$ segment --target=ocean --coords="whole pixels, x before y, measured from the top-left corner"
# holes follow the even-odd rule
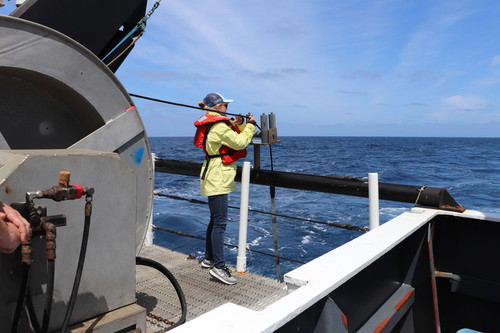
[[[279,137],[280,142],[272,146],[273,170],[328,176],[347,176],[365,178],[370,173],[378,173],[380,182],[420,186],[445,187],[458,203],[466,208],[500,215],[500,138],[427,138],[405,137]],[[273,254],[276,247],[279,251],[279,271],[281,275],[317,257],[359,236],[362,232],[336,228],[326,225],[280,217],[276,217],[277,243],[273,239],[272,216],[249,212],[248,249]],[[349,196],[276,188],[275,204],[277,214],[299,217],[322,222],[332,222],[367,227],[369,223],[368,199]],[[153,224],[157,226],[204,238],[209,216],[208,205],[155,196]],[[152,151],[159,158],[201,162],[203,158],[202,150],[192,145],[192,137],[151,137],[150,142]],[[191,199],[206,201],[199,193],[199,183],[197,177],[184,176],[155,172],[155,192]],[[201,260],[204,253],[204,240],[181,236],[159,230],[154,230],[154,243],[187,254],[193,254]],[[277,279],[276,258],[247,250],[247,271]],[[250,209],[271,212],[271,204],[269,187],[250,184]],[[387,201],[380,201],[380,224],[384,223],[410,209],[412,204]],[[238,209],[229,209],[229,221],[226,233],[226,243],[237,245],[239,214]],[[270,169],[271,163],[269,147],[263,146],[261,150],[261,169]],[[228,265],[236,266],[237,248],[226,247],[226,261]],[[229,195],[229,205],[238,207],[240,199],[239,189]],[[253,147],[249,146],[247,161],[253,162]]]

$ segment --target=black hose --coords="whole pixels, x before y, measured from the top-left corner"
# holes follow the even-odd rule
[[[41,328],[35,311],[32,297],[30,288],[28,285],[27,296],[27,307],[30,318],[31,323],[33,328],[36,333],[41,333]]]
[[[90,214],[86,213],[83,234],[80,253],[74,282],[72,291],[63,323],[61,330],[61,332],[66,332],[68,325],[72,315],[77,296],[82,274],[85,259],[88,240],[89,236],[90,222]]]
[[[150,259],[140,257],[136,257],[136,264],[151,267],[156,269],[165,275],[169,280],[173,286],[178,296],[181,305],[181,309],[182,313],[180,319],[171,326],[164,331],[170,330],[182,324],[186,321],[187,311],[187,305],[184,294],[182,290],[180,285],[173,275],[166,267],[159,263]]]
[[[28,288],[29,276],[30,269],[31,265],[22,262],[22,277],[20,289],[17,303],[13,320],[11,328],[11,333],[17,333],[18,328],[20,320],[22,309],[24,308],[24,304],[26,297]]]
[[[52,260],[48,260],[48,278],[46,296],[46,303],[45,308],[43,314],[42,333],[47,333],[49,328],[49,324],[51,312],[53,296],[54,289],[55,269],[55,262]]]

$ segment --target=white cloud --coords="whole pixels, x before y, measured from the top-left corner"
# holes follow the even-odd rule
[[[500,65],[500,55],[496,55],[496,56],[492,58],[491,65],[494,66]]]
[[[470,82],[475,85],[489,86],[494,85],[500,83],[500,77],[486,77],[475,80],[474,82]]]
[[[453,44],[457,29],[459,29],[464,21],[471,15],[472,11],[467,4],[458,2],[448,1],[432,2],[432,5],[427,10],[422,12],[422,18],[413,27],[414,31],[400,53],[400,60],[396,70],[404,72],[431,66],[445,53],[448,58],[448,45]]]
[[[478,110],[485,109],[486,103],[480,98],[476,96],[465,96],[458,95],[452,96],[444,99],[444,103],[451,105],[453,108],[461,110]]]

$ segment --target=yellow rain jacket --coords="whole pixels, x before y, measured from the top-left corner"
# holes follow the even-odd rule
[[[200,175],[200,191],[202,196],[209,196],[227,194],[237,189],[234,181],[236,174],[236,161],[228,165],[223,165],[221,157],[211,158],[204,179],[201,179],[208,161],[204,161]],[[251,141],[256,127],[250,123],[239,125],[240,133],[233,130],[224,122],[217,122],[211,128],[208,134],[206,142],[206,150],[209,155],[214,155],[219,154],[219,149],[224,145],[236,150],[241,150],[246,148]]]

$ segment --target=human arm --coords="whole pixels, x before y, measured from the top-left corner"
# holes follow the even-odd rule
[[[19,212],[10,206],[0,201],[0,252],[7,253],[11,253],[22,243],[26,241],[30,232],[30,224],[23,218]]]
[[[221,144],[231,148],[235,150],[240,150],[244,149],[248,146],[251,141],[254,134],[255,129],[255,125],[251,123],[248,123],[244,125],[240,125],[239,128],[241,132],[238,133],[230,128],[224,123],[220,122],[215,124],[210,131],[209,136],[207,142],[207,149],[211,154],[215,154],[219,149]]]

